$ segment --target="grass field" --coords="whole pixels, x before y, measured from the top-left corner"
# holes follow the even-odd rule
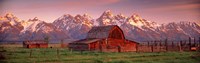
[[[0,63],[200,63],[200,53],[198,52],[172,52],[148,53],[140,53],[132,52],[118,53],[114,53],[92,52],[86,51],[82,52],[74,51],[69,51],[68,49],[64,48],[54,48],[36,49],[30,49],[19,47],[1,47],[0,50],[1,56],[5,57],[0,60]]]

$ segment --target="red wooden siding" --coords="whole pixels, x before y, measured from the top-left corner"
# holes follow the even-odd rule
[[[48,48],[48,43],[43,41],[24,41],[23,43],[23,47],[26,48]]]
[[[137,44],[136,42],[125,39],[123,32],[119,27],[115,25],[110,25],[112,26],[105,26],[97,27],[93,27],[88,33],[88,35],[86,39],[81,40],[70,43],[69,44],[69,48],[73,50],[86,51],[94,51],[111,52],[123,52],[136,51],[137,46],[138,42]]]

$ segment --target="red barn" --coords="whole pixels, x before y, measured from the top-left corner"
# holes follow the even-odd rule
[[[138,43],[134,41],[132,41],[125,39],[123,31],[116,25],[110,25],[108,26],[102,26],[94,27],[89,31],[87,36],[86,39],[84,39],[76,41],[69,43],[69,49],[81,51],[94,51],[111,52],[121,52],[136,51],[137,49],[137,45]]]
[[[37,40],[33,41],[24,41],[23,43],[23,47],[26,48],[48,48],[48,43],[44,41],[40,40],[35,41]]]

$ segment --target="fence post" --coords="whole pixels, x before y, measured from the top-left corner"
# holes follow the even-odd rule
[[[199,48],[200,46],[200,36],[199,38]]]
[[[189,51],[191,51],[191,37],[189,37]]]
[[[57,47],[57,57],[59,57],[59,49]]]
[[[194,45],[196,48],[196,41],[194,36]]]
[[[139,44],[136,44],[136,52],[139,52],[138,48]]]
[[[187,45],[187,40],[184,40],[184,45],[182,45],[183,50],[185,50],[186,52],[187,48],[185,48]]]
[[[33,56],[32,55],[32,50],[31,48],[29,57]]]
[[[187,40],[184,40],[184,45],[183,45],[184,47],[187,43]]]
[[[183,51],[183,47],[182,49],[183,45],[183,41],[182,40],[180,41],[181,51]]]
[[[64,42],[63,38],[62,40],[61,38],[60,44],[61,48],[64,48],[65,47]]]
[[[174,48],[174,41],[172,41],[172,51]]]
[[[182,41],[180,41],[179,44],[179,51],[182,52]]]
[[[160,40],[159,43],[160,49],[159,47],[160,51],[161,53],[161,50],[162,44]]]
[[[70,49],[70,53],[74,52],[72,51],[74,50]]]
[[[153,43],[151,46],[151,51],[154,52],[153,47]]]
[[[156,48],[158,51],[158,44],[156,40],[154,42],[155,46],[154,49],[155,47],[154,51],[156,52]]]
[[[200,45],[200,36],[199,38],[199,47]]]
[[[168,46],[167,39],[165,39],[165,41],[166,51],[168,51]]]

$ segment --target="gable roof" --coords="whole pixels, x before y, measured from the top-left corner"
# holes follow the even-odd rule
[[[92,28],[88,33],[87,37],[85,38],[108,38],[110,30],[111,30],[115,27],[116,27],[120,28],[116,25],[110,25],[106,26],[102,26],[92,27]]]
[[[24,44],[49,44],[43,40],[35,40],[33,41],[23,41]]]
[[[103,39],[83,39],[81,40],[80,40],[72,42],[73,43],[86,43],[84,44],[95,42]]]

